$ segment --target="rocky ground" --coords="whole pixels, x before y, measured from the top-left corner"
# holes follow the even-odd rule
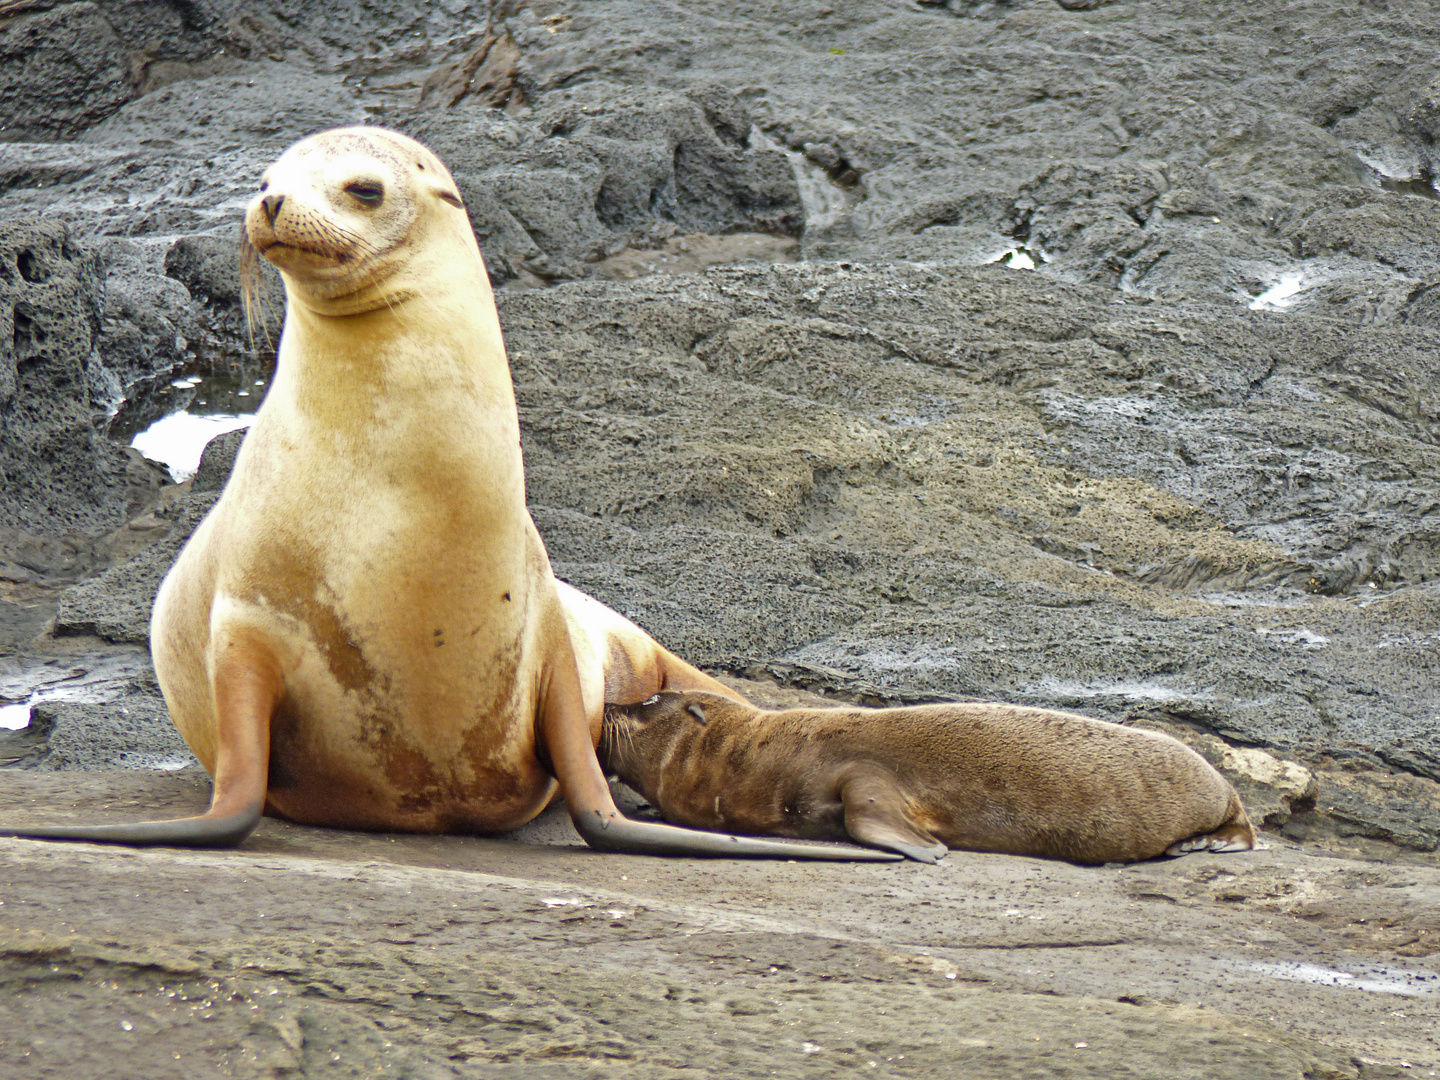
[[[952,853],[939,867],[697,863],[591,855],[555,812],[511,838],[439,840],[334,834],[270,822],[238,853],[129,852],[0,840],[0,1059],[7,1075],[263,1076],[880,1075],[1378,1076],[1440,1073],[1440,688],[1440,356],[1439,16],[1420,4],[1334,2],[682,3],[617,0],[404,4],[0,0],[0,705],[22,728],[0,736],[0,809],[7,819],[121,818],[203,805],[206,787],[169,725],[145,650],[147,608],[160,577],[223,483],[239,434],[219,440],[184,484],[127,444],[167,412],[244,411],[263,393],[281,297],[270,282],[267,326],[244,326],[234,254],[240,212],[265,165],[298,136],[337,123],[382,122],[425,138],[454,169],[495,280],[519,398],[532,509],[559,574],[763,701],[1001,699],[1069,708],[1177,733],[1233,777],[1266,831],[1266,851],[1117,869]]]

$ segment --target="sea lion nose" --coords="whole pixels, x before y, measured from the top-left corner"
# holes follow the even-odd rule
[[[277,194],[267,195],[261,200],[263,209],[271,226],[273,226],[286,196]]]

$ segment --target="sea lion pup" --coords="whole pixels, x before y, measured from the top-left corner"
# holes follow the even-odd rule
[[[636,706],[607,706],[600,752],[603,762],[677,824],[773,835],[854,840],[930,863],[954,848],[1059,858],[1081,863],[1130,861],[1193,851],[1240,851],[1254,847],[1254,833],[1235,789],[1200,756],[1170,736],[1055,711],[999,704],[949,704],[883,709],[837,708],[765,712],[704,692],[664,692]]]
[[[182,820],[93,827],[6,827],[4,835],[144,844],[224,845],[242,841],[266,810],[299,823],[358,829],[471,833],[512,829],[534,818],[560,786],[579,832],[595,848],[651,853],[863,858],[872,852],[746,840],[627,820],[618,813],[595,756],[601,713],[586,714],[565,617],[545,550],[526,509],[517,410],[489,279],[453,179],[436,155],[408,137],[373,127],[326,131],[291,146],[265,173],[244,221],[250,243],[282,273],[288,302],[274,379],[217,504],[193,535],[160,588],[153,612],[151,642],[156,672],[174,723],[215,782],[209,811]]]

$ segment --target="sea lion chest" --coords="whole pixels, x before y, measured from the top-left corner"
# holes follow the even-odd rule
[[[224,619],[252,619],[286,648],[286,695],[272,727],[271,808],[311,823],[350,822],[373,811],[377,827],[437,829],[494,827],[513,803],[530,806],[550,784],[534,760],[533,720],[539,678],[521,665],[533,627],[537,585],[545,580],[545,557],[525,508],[513,408],[463,379],[438,349],[434,369],[418,379],[371,378],[331,360],[354,396],[336,403],[334,393],[316,393],[302,379],[272,388],[215,512],[214,535],[225,550],[215,603]]]

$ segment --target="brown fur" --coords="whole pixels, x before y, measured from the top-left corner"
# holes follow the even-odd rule
[[[1138,860],[1188,850],[1238,850],[1253,847],[1254,833],[1234,788],[1197,754],[1168,736],[1056,711],[999,704],[949,704],[873,710],[849,708],[760,711],[713,694],[667,692],[633,707],[608,706],[601,746],[602,761],[677,824],[783,836],[856,840],[930,862],[952,848],[1054,857],[1084,863]]]

